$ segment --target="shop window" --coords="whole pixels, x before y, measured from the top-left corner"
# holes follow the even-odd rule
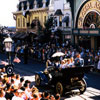
[[[23,18],[23,27],[25,27],[25,18]]]
[[[46,16],[44,16],[44,24],[46,21]]]

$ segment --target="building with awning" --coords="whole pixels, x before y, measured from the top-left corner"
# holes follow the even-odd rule
[[[55,20],[56,24],[55,23],[56,31],[58,29],[62,30],[63,40],[63,41],[67,41],[65,40],[69,39],[67,40],[71,39],[71,34],[72,36],[71,32],[72,22],[71,23],[72,17],[70,3],[66,0],[50,0],[49,9],[49,16],[52,15],[53,15]]]
[[[44,27],[44,23],[45,23],[48,17],[48,10],[49,0],[48,1],[44,0],[20,0],[18,5],[17,6],[17,11],[12,13],[14,14],[12,15],[16,16],[16,31],[19,32],[33,32],[33,31],[37,33],[38,27],[35,27],[35,26],[39,25],[37,23],[38,20],[43,27]],[[35,20],[35,23],[33,28],[33,26],[33,20]]]
[[[37,25],[38,26],[37,22],[38,20],[43,27],[44,27],[45,22],[47,21],[48,17],[50,17],[51,13],[53,15],[57,23],[56,23],[55,27],[60,28],[60,29],[65,31],[64,32],[65,34],[69,33],[68,34],[72,33],[67,32],[67,28],[71,28],[71,13],[70,6],[69,2],[68,2],[65,0],[19,0],[19,4],[17,6],[17,11],[15,12],[13,12],[14,17],[16,17],[16,31],[19,32],[33,32],[38,33],[38,29]],[[69,16],[69,20],[66,20],[62,22],[62,20],[65,16],[66,19],[66,16]],[[18,35],[17,37],[19,37]]]

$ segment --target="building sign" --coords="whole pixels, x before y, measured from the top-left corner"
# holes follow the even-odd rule
[[[88,13],[92,11],[96,11],[96,12],[100,13],[100,1],[98,0],[89,0],[83,7],[80,12],[78,20],[78,26],[77,24],[78,28],[83,28],[83,24],[85,17]]]
[[[82,35],[93,36],[91,35],[96,36],[100,36],[100,30],[98,29],[84,29],[86,30],[82,29],[73,29],[72,32],[74,35]]]

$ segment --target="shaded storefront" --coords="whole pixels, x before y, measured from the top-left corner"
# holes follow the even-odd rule
[[[100,46],[100,29],[73,29],[72,31],[74,38],[75,43],[81,46],[82,46],[87,49],[87,48],[92,49],[93,48],[94,49],[98,49]]]

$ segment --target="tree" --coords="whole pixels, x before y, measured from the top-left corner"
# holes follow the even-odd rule
[[[44,31],[44,35],[45,39],[44,42],[49,42],[51,38],[51,32],[52,34],[51,30],[53,26],[53,17],[52,17],[48,18],[48,19],[44,25],[45,25]]]
[[[63,40],[61,39],[63,39],[62,34],[62,30],[58,29],[57,30],[56,32],[55,30],[55,36],[59,37],[58,38],[58,43],[60,43],[61,44]]]

